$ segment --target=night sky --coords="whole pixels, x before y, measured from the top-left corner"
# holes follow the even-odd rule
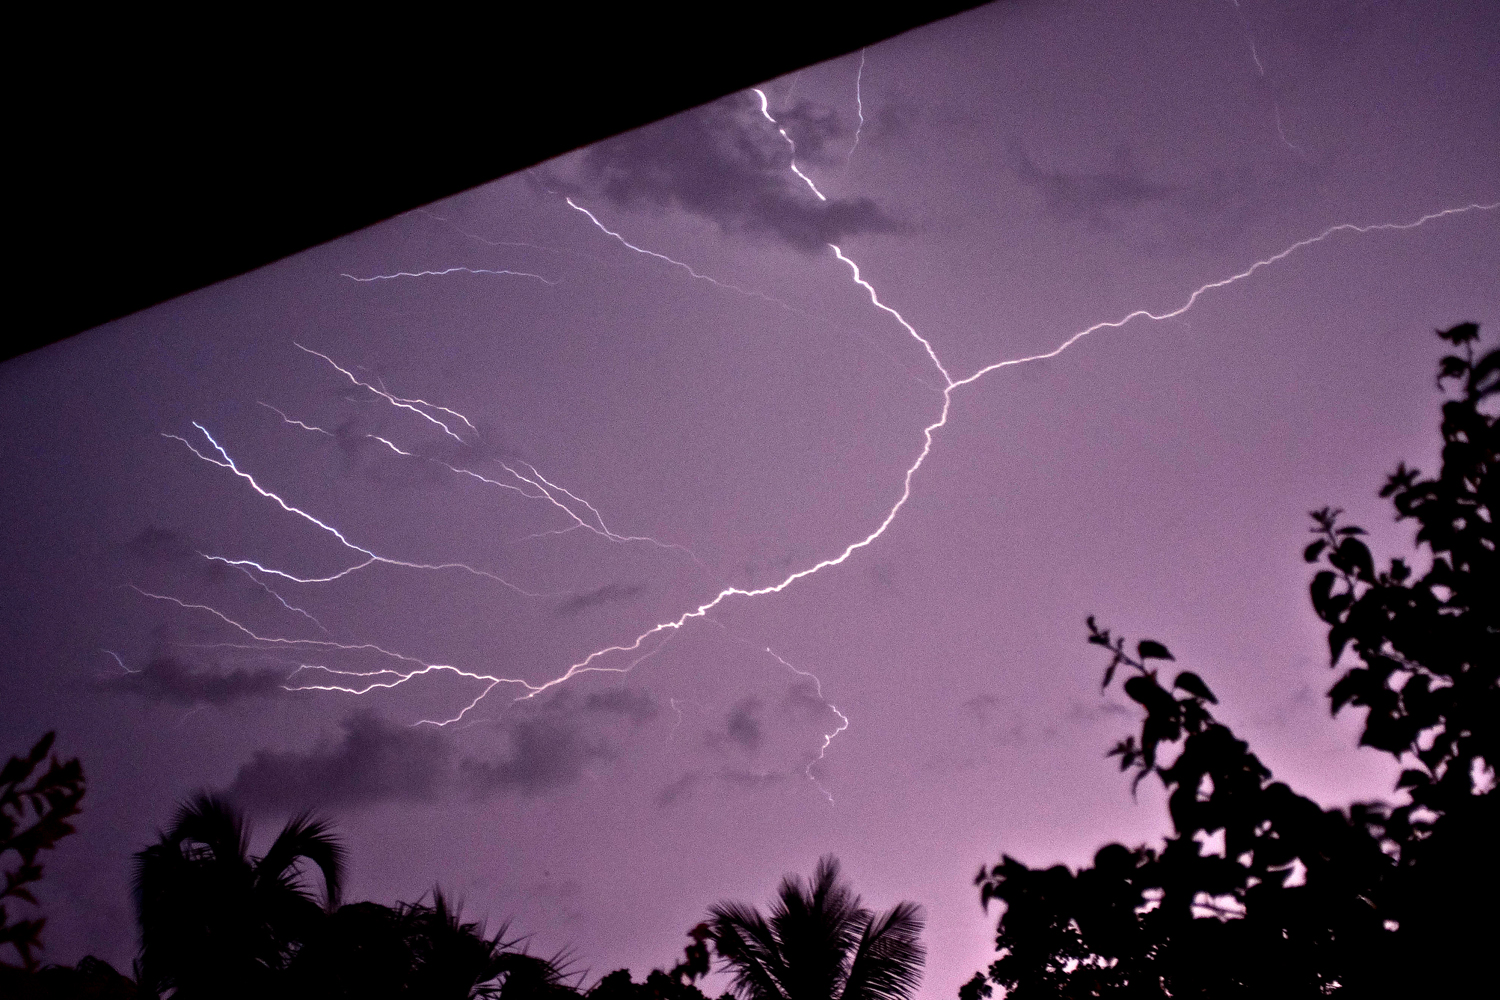
[[[1280,778],[1326,804],[1390,795],[1393,762],[1355,744],[1358,716],[1328,718],[1326,649],[1300,556],[1313,507],[1342,505],[1388,555],[1411,544],[1375,493],[1397,460],[1436,467],[1435,329],[1469,319],[1500,333],[1500,24],[1490,3],[1223,3],[1002,3],[968,13],[564,157],[0,365],[5,657],[0,669],[0,753],[19,753],[48,728],[89,777],[80,831],[46,858],[47,960],[97,954],[127,969],[135,946],[129,862],[194,790],[226,790],[255,816],[261,848],[285,818],[310,805],[334,816],[351,852],[350,899],[413,900],[439,883],[492,925],[507,916],[544,953],[568,946],[591,981],[614,968],[670,966],[713,901],[766,901],[780,878],[833,851],[870,905],[914,899],[928,911],[926,996],[947,997],[991,956],[993,930],[971,878],[1003,851],[1032,864],[1085,863],[1103,842],[1160,837],[1167,816],[1149,782],[1136,802],[1105,750],[1137,724],[1134,707],[1098,690],[1103,663],[1084,642],[1084,618],[1163,642],[1216,690],[1228,721]],[[131,249],[130,233],[91,233],[70,262],[80,284]]]

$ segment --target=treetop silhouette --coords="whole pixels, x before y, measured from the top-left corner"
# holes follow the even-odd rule
[[[830,854],[819,860],[812,879],[805,881],[790,875],[782,880],[768,918],[751,905],[725,901],[710,907],[709,934],[725,969],[733,975],[733,991],[744,1000],[908,1000],[918,985],[926,953],[919,939],[923,923],[920,907],[905,901],[878,916],[861,905],[861,900],[841,878],[838,860]]]
[[[1314,538],[1303,557],[1319,567],[1309,587],[1314,611],[1327,625],[1331,665],[1342,672],[1328,693],[1332,713],[1351,705],[1367,710],[1361,741],[1404,762],[1397,789],[1410,795],[1405,804],[1359,803],[1327,810],[1283,784],[1211,711],[1217,699],[1197,673],[1163,673],[1174,657],[1162,643],[1143,639],[1130,654],[1125,641],[1088,618],[1089,641],[1111,652],[1104,687],[1125,667],[1124,693],[1145,710],[1140,729],[1110,750],[1137,785],[1150,775],[1162,782],[1174,831],[1161,849],[1110,844],[1098,850],[1092,867],[1033,869],[1008,855],[978,876],[982,902],[1001,901],[996,962],[960,989],[961,1000],[977,1000],[1001,986],[1009,997],[1422,995],[1460,990],[1494,942],[1499,832],[1494,776],[1500,726],[1500,582],[1495,521],[1500,453],[1494,402],[1500,391],[1500,350],[1477,356],[1478,327],[1466,322],[1438,334],[1458,350],[1439,361],[1438,384],[1459,384],[1442,406],[1442,470],[1433,478],[1399,465],[1383,489],[1401,520],[1414,519],[1422,573],[1398,557],[1380,571],[1357,526],[1343,524],[1336,508],[1312,512]]]

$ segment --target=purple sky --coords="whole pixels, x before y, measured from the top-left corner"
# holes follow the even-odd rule
[[[1104,841],[1159,837],[1166,815],[1149,783],[1137,802],[1103,751],[1136,724],[1133,710],[1098,693],[1102,662],[1083,642],[1085,614],[1129,635],[1159,638],[1215,688],[1228,720],[1282,779],[1328,804],[1387,794],[1395,774],[1384,756],[1354,749],[1355,718],[1327,718],[1328,664],[1299,556],[1312,507],[1343,505],[1388,553],[1410,543],[1374,494],[1399,457],[1431,468],[1436,442],[1435,329],[1468,319],[1500,332],[1500,210],[1465,207],[1500,201],[1500,29],[1489,4],[996,4],[764,86],[739,94],[0,365],[4,508],[4,754],[56,727],[60,752],[81,757],[90,783],[80,829],[46,863],[47,957],[68,962],[90,951],[127,967],[134,947],[129,860],[193,790],[230,788],[258,819],[261,845],[286,815],[312,802],[333,813],[351,849],[350,897],[408,901],[441,883],[476,917],[511,918],[544,952],[568,945],[592,975],[671,964],[708,905],[725,897],[764,903],[780,877],[834,851],[869,903],[914,899],[928,908],[926,996],[946,997],[989,958],[993,933],[970,879],[1003,851],[1035,864],[1085,862]],[[1415,229],[1338,230],[1196,300],[1176,318],[1101,328],[1054,357],[973,375],[994,363],[1047,353],[1096,323],[1181,310],[1192,294],[1339,225],[1412,224]],[[129,234],[110,234],[69,265],[81,281],[130,249]],[[572,679],[518,701],[601,650],[645,637]],[[873,303],[831,241],[914,332]]]

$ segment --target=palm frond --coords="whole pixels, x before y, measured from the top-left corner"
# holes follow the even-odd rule
[[[869,918],[860,936],[840,1000],[907,1000],[917,989],[925,959],[925,949],[918,938],[924,925],[920,907],[911,902],[902,902],[880,916]]]
[[[164,838],[181,849],[188,844],[198,844],[205,847],[215,862],[226,865],[244,864],[248,856],[249,842],[249,825],[240,810],[223,798],[209,793],[200,793],[180,806],[172,829]]]
[[[325,907],[330,912],[337,907],[340,897],[346,861],[346,850],[332,831],[333,827],[330,821],[303,814],[291,820],[282,830],[265,855],[254,867],[258,886],[273,882],[280,887],[294,889],[301,858],[310,861],[318,867],[323,875]]]
[[[710,907],[709,929],[716,950],[726,969],[733,972],[732,991],[745,1000],[790,1000],[782,985],[788,977],[780,940],[762,915],[754,907],[739,903],[722,902]]]

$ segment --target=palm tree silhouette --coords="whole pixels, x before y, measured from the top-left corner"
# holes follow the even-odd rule
[[[249,827],[244,817],[230,802],[202,793],[180,807],[172,829],[135,855],[134,893],[141,933],[140,977],[147,988],[159,991],[175,988],[174,1000],[194,1000],[201,997],[257,997],[273,995],[272,984],[300,945],[317,930],[338,903],[345,853],[327,822],[303,814],[288,822],[262,858],[249,855]],[[303,884],[303,862],[311,862],[321,872],[324,888],[322,904]]]
[[[820,860],[809,883],[790,875],[783,879],[767,920],[754,906],[724,901],[710,908],[709,934],[726,971],[733,972],[732,990],[744,1000],[908,1000],[918,985],[926,952],[918,939],[923,923],[920,906],[904,901],[879,916],[861,906],[860,898],[841,880],[838,860],[830,854]]]

